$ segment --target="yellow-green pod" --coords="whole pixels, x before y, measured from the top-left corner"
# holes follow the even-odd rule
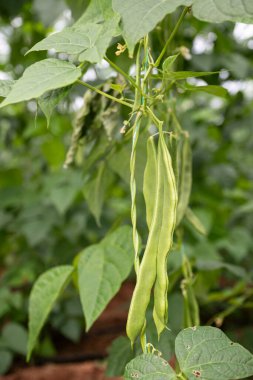
[[[160,222],[161,227],[160,229],[157,256],[157,275],[154,290],[154,308],[153,315],[159,337],[166,325],[168,311],[167,294],[168,286],[167,263],[167,257],[173,242],[173,235],[176,223],[177,199],[178,201],[176,181],[172,165],[171,157],[165,142],[162,132],[159,137],[158,150],[158,157],[161,150],[159,165],[163,186],[162,212],[160,216],[161,221]]]
[[[162,210],[162,201],[161,203],[163,188],[161,178],[161,176],[158,169],[157,173],[157,177],[155,195],[153,199],[147,200],[148,193],[145,194],[148,206],[152,200],[154,203],[153,214],[146,248],[142,259],[137,277],[137,282],[134,291],[130,306],[126,328],[127,334],[132,344],[141,333],[145,324],[145,317],[147,308],[150,301],[151,293],[156,277],[156,256],[159,239],[160,225],[159,221]],[[148,148],[147,167],[145,175],[145,181],[149,181],[150,176],[154,178],[153,168],[150,162],[155,160],[152,154],[156,154],[156,150],[149,149],[151,142],[148,142]],[[157,161],[159,161],[159,152],[158,157]]]
[[[189,203],[192,185],[192,154],[190,142],[188,134],[184,133],[183,145],[179,152],[180,156],[179,161],[179,169],[178,192],[178,197],[177,218],[176,225],[178,226],[183,218],[186,212]]]

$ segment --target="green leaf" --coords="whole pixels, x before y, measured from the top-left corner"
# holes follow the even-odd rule
[[[219,73],[217,72],[201,72],[183,71],[178,71],[176,72],[167,72],[163,73],[163,77],[159,75],[153,75],[153,78],[172,80],[180,80],[189,78],[194,77],[200,77],[212,75]]]
[[[44,273],[39,277],[34,285],[30,295],[29,306],[29,333],[27,353],[27,358],[29,361],[30,358],[40,332],[49,314],[52,309],[55,302],[66,285],[70,279],[71,275],[73,271],[74,267],[67,265],[52,268]]]
[[[94,46],[98,37],[98,36],[102,29],[102,25],[89,23],[85,25],[77,27],[71,27],[67,28],[60,32],[52,34],[47,37],[32,47],[27,53],[27,54],[33,51],[37,51],[44,50],[53,49],[57,52],[60,52],[72,55],[78,55],[82,52]]]
[[[129,226],[125,226],[119,228],[109,235],[104,238],[99,244],[93,245],[83,250],[80,254],[78,262],[78,280],[80,296],[83,310],[86,322],[86,332],[104,309],[113,296],[118,292],[122,282],[127,278],[132,266],[133,260],[132,230]]]
[[[113,0],[113,7],[115,11],[119,13],[122,19],[123,35],[129,49],[130,55],[132,55],[135,45],[140,39],[153,30],[157,23],[161,21],[167,14],[175,11],[178,6],[193,6],[192,11],[194,16],[199,19],[211,22],[220,22],[229,21],[249,23],[253,23],[253,5],[252,0],[223,0],[224,1],[216,0],[156,0],[158,1],[148,0],[137,1],[135,0]]]
[[[0,108],[4,107],[4,106],[39,97],[48,91],[68,86],[76,81],[82,74],[81,69],[69,62],[59,60],[54,58],[50,58],[35,63],[25,70],[22,77],[16,81],[5,100],[0,104]]]
[[[62,31],[51,35],[39,42],[28,51],[28,53],[33,51],[53,49],[57,52],[61,52],[71,55],[78,56],[79,61],[88,61],[93,63],[100,62],[104,56],[113,36],[115,36],[118,32],[119,15],[113,12],[110,1],[98,0],[92,0],[84,14],[72,27],[66,28]]]
[[[4,374],[8,371],[11,366],[13,359],[13,354],[10,352],[6,350],[0,349],[0,374]]]
[[[2,331],[2,338],[4,342],[6,348],[10,349],[10,350],[20,354],[22,355],[26,355],[27,337],[27,332],[22,325],[15,323],[7,323],[9,324],[5,325]]]
[[[121,376],[124,374],[124,370],[127,363],[134,358],[134,352],[131,348],[130,340],[126,337],[122,336],[113,341],[113,342],[109,349],[109,355],[108,357],[106,375],[109,377],[117,376]]]
[[[195,327],[185,329],[179,333],[176,339],[175,346],[176,355],[182,372],[186,375],[189,380],[195,380],[198,378],[205,380],[229,380],[245,378],[253,375],[253,357],[251,353],[239,344],[233,342],[219,329],[212,327]]]
[[[149,380],[176,380],[177,378],[176,374],[172,368],[170,367],[169,363],[162,358],[156,355],[152,354],[145,354],[138,356],[129,363],[127,364],[124,375],[124,380],[131,380],[135,378]]]
[[[164,60],[162,67],[163,67],[163,72],[167,72],[170,71],[173,64],[176,60],[178,58],[179,54],[175,54],[177,55],[173,55],[168,57]]]
[[[91,0],[89,5],[84,13],[75,24],[76,25],[84,25],[89,22],[92,23],[101,23],[111,18],[115,14],[112,8],[112,0]]]
[[[201,20],[218,23],[220,22],[229,21],[239,22],[246,23],[253,23],[253,4],[252,0],[221,0],[193,0],[193,6],[192,10],[195,17]]]
[[[136,43],[144,36],[154,29],[157,23],[163,19],[166,15],[168,13],[175,11],[178,6],[183,5],[189,5],[193,4],[191,0],[144,0],[140,1],[132,0],[124,1],[126,0],[113,0],[112,2],[114,10],[119,13],[122,19],[123,35],[129,49],[130,55],[132,55]]]
[[[228,91],[224,88],[220,86],[213,85],[195,86],[185,83],[182,87],[186,90],[194,92],[202,91],[216,96],[226,98],[228,95]]]
[[[103,161],[100,165],[98,170],[96,174],[96,177],[86,184],[83,190],[84,195],[86,199],[88,206],[96,221],[99,226],[100,224],[100,219],[104,202],[105,196],[106,191],[111,180],[110,172],[107,169]]]
[[[47,120],[47,127],[49,127],[50,121],[53,111],[60,101],[64,99],[67,95],[71,87],[70,86],[62,88],[53,90],[44,94],[38,99],[38,103]]]
[[[7,97],[7,96],[11,90],[15,82],[14,80],[0,80],[0,97]]]

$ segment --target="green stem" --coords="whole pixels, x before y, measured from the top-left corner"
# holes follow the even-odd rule
[[[159,56],[155,62],[154,66],[157,67],[159,66],[161,61],[163,57],[166,52],[169,45],[173,39],[179,28],[181,24],[182,23],[185,16],[189,10],[189,9],[187,6],[183,11],[169,38],[166,42]]]
[[[177,377],[178,379],[187,380],[185,376],[181,373],[180,373],[176,375],[178,376]]]
[[[139,45],[136,58],[136,85],[135,96],[134,111],[137,111],[139,108],[141,104],[141,70],[140,59],[140,55],[142,43],[142,40],[139,44]]]
[[[147,106],[147,111],[154,123],[158,128],[159,132],[161,132],[162,131],[163,121],[159,120],[155,114],[153,112],[150,107]]]
[[[123,100],[116,98],[113,96],[106,93],[91,85],[87,83],[80,80],[77,80],[77,83],[82,85],[93,91],[97,92],[97,93],[110,99],[116,102],[126,106],[132,109],[133,107],[130,103],[126,102]]]
[[[104,57],[104,58],[110,65],[114,70],[118,72],[128,80],[131,85],[137,89],[138,89],[138,85],[135,83],[134,79],[130,76],[123,70],[113,62],[107,57]]]

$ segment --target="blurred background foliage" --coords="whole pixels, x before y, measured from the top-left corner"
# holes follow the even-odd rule
[[[89,103],[90,94],[86,93],[86,102],[83,101],[83,90],[77,86],[70,89],[67,97],[56,107],[48,128],[46,119],[34,101],[9,107],[1,111],[0,122],[0,374],[9,369],[15,357],[23,360],[26,351],[28,295],[34,280],[45,270],[55,265],[71,263],[77,253],[86,246],[98,241],[113,227],[130,221],[129,168],[130,142],[119,134],[128,111],[93,96],[93,102]],[[219,84],[228,89],[229,95],[226,99],[199,92],[181,91],[171,94],[171,100],[175,101],[178,117],[184,129],[189,130],[193,151],[193,189],[190,205],[208,231],[208,236],[203,237],[185,220],[176,235],[184,237],[184,243],[178,252],[177,246],[171,255],[169,266],[171,277],[170,308],[170,327],[175,335],[183,326],[183,298],[180,291],[182,252],[190,258],[194,274],[193,284],[200,306],[202,324],[211,323],[223,328],[228,335],[253,350],[252,328],[253,230],[253,79],[253,26],[231,23],[209,24],[187,17],[168,52],[174,53],[180,50],[184,56],[178,60],[177,70],[220,71],[217,75],[204,78],[207,84]],[[17,79],[28,65],[46,57],[46,52],[37,52],[24,56],[29,48],[53,31],[58,31],[75,20],[86,8],[88,0],[59,0],[52,6],[52,1],[0,0],[0,79]],[[84,322],[76,290],[70,287],[52,313],[37,349],[37,355],[46,357],[56,353],[52,336],[56,332],[77,343],[83,333]],[[83,142],[79,147],[75,166],[63,170],[73,127],[83,117]],[[119,81],[106,62],[88,68],[84,79],[96,83]],[[164,20],[152,33],[153,51],[157,56],[178,15],[177,12]],[[131,72],[133,63],[126,54],[115,56],[117,39],[109,48],[108,56],[122,68]],[[145,142],[140,138],[137,168],[137,184],[140,189],[145,159]],[[121,337],[111,348],[111,352],[124,352],[123,357],[127,360],[124,348],[129,343]],[[109,374],[119,373],[119,357],[110,360]],[[168,335],[160,341],[160,349],[170,354],[173,346],[164,345],[173,335]],[[145,242],[145,218],[139,218],[139,228]],[[143,200],[139,193],[139,215],[144,215]],[[190,79],[189,84],[204,84],[202,79]]]

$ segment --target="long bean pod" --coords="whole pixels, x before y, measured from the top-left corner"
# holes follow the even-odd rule
[[[158,152],[161,151],[161,160],[158,164],[161,173],[163,185],[163,193],[161,223],[157,254],[157,275],[154,290],[154,308],[153,315],[159,337],[165,327],[167,322],[168,306],[167,295],[168,285],[167,262],[167,257],[173,242],[173,235],[176,223],[177,200],[178,200],[175,176],[173,170],[171,158],[162,131],[159,136]]]
[[[159,171],[159,165],[158,165],[156,190],[155,194],[154,203],[153,215],[146,247],[139,269],[137,280],[130,306],[126,328],[127,334],[133,346],[133,344],[137,337],[142,331],[145,324],[145,316],[148,305],[150,301],[151,293],[156,277],[156,258],[160,229],[160,223],[158,223],[162,210],[163,205],[161,201],[163,194],[163,190],[162,177]],[[160,159],[161,151],[159,152],[157,160],[159,163]],[[147,179],[147,172],[146,177]]]

